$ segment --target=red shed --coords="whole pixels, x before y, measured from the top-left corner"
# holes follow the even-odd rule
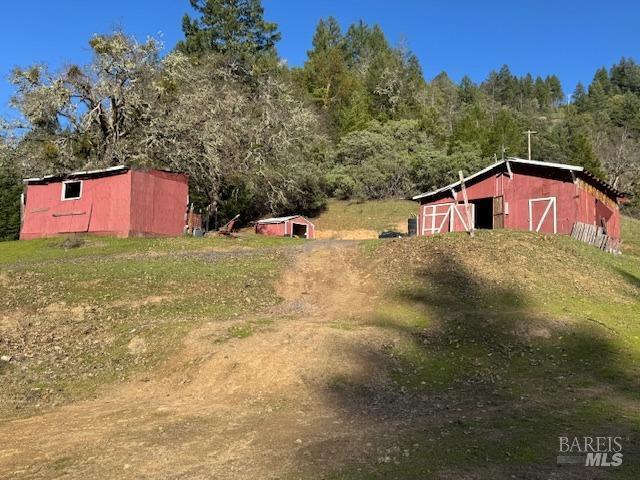
[[[23,199],[23,218],[20,239],[30,239],[70,233],[88,233],[123,237],[134,236],[176,236],[182,234],[185,226],[185,214],[188,202],[188,177],[183,174],[159,170],[133,170],[122,165],[101,170],[78,172],[65,175],[53,175],[25,180],[25,193]]]
[[[300,215],[294,215],[292,216],[268,218],[256,222],[255,229],[256,233],[273,236],[294,236],[311,239],[315,238],[315,228],[314,224],[304,217]]]
[[[498,162],[464,179],[469,205],[469,215],[476,229],[505,228],[549,233],[570,234],[575,221],[600,226],[614,239],[620,239],[620,218],[619,207],[624,195],[580,166],[510,158]],[[469,230],[469,218],[465,210],[460,180],[434,191],[414,196],[420,203],[418,219],[418,235],[430,235],[444,232]]]

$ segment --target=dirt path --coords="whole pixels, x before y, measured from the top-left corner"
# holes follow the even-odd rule
[[[372,309],[377,297],[372,280],[354,264],[355,244],[336,242],[316,242],[309,245],[279,282],[279,292],[285,301],[265,316],[275,320],[268,328],[243,339],[233,339],[223,343],[214,342],[217,333],[230,326],[211,323],[190,333],[182,350],[159,370],[135,381],[107,390],[99,399],[72,404],[43,415],[10,422],[0,427],[0,478],[282,478],[301,472],[312,472],[380,454],[371,440],[379,436],[381,427],[368,416],[356,414],[361,400],[345,398],[340,389],[346,378],[364,386],[386,384],[381,359],[372,357],[385,340],[383,332],[372,327],[342,328],[343,321],[364,316]]]

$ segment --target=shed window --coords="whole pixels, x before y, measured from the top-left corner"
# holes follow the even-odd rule
[[[80,199],[82,192],[82,181],[69,181],[63,183],[62,200],[76,199]]]

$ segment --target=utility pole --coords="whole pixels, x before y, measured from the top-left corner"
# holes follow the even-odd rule
[[[532,134],[536,134],[538,133],[537,131],[533,131],[529,129],[526,131],[521,133],[526,134],[527,134],[528,140],[528,160],[531,160],[531,136]]]

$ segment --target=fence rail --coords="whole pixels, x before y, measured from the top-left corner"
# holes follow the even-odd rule
[[[590,224],[586,224],[581,222],[576,222],[572,228],[571,237],[575,239],[596,247],[606,252],[617,254],[621,253],[620,246],[620,240],[612,238],[605,233],[602,227]]]

